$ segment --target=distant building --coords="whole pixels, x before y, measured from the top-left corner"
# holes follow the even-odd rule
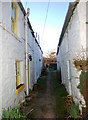
[[[67,90],[70,95],[72,95],[75,102],[75,103],[79,105],[81,111],[82,111],[82,107],[86,107],[87,103],[88,104],[86,100],[85,99],[84,95],[81,93],[79,88],[78,87],[81,82],[80,76],[82,73],[82,71],[87,71],[87,69],[84,69],[83,66],[82,62],[77,66],[75,66],[78,59],[78,62],[84,60],[84,61],[87,60],[88,56],[88,50],[87,52],[88,46],[87,42],[88,40],[88,33],[87,35],[88,29],[87,31],[88,27],[88,2],[87,0],[84,2],[80,0],[69,4],[69,7],[64,24],[59,41],[57,52],[57,66],[58,72],[61,68],[62,84],[64,84],[65,85]],[[77,67],[81,68],[79,69],[79,71]]]
[[[43,53],[40,46],[35,37],[34,34],[32,27],[28,18],[27,19],[27,26],[26,26],[24,17],[26,16],[26,13],[20,0],[17,0],[17,2],[13,0],[12,2],[6,2],[0,1],[0,116],[2,112],[2,108],[14,107],[15,106],[24,99],[25,96],[24,91],[26,91],[26,93],[30,90],[28,89],[32,89],[34,84],[36,83],[41,73],[43,62],[42,53],[43,55]],[[27,38],[27,46],[26,45],[26,36]],[[26,62],[26,54],[27,56],[27,63]],[[26,70],[26,65],[27,65],[27,69]],[[27,52],[26,50],[26,46],[27,48]],[[28,70],[28,74],[27,72]]]

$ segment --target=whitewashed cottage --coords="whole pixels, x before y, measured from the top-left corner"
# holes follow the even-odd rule
[[[86,107],[86,105],[84,97],[81,93],[79,88],[78,87],[79,83],[80,85],[80,75],[82,71],[81,69],[78,70],[75,65],[74,63],[74,59],[75,60],[87,59],[88,51],[87,52],[88,47],[87,43],[88,39],[88,33],[87,35],[88,29],[88,1],[86,0],[85,1],[79,0],[81,1],[71,2],[69,5],[68,11],[66,17],[63,27],[60,37],[58,45],[57,54],[57,66],[58,72],[61,68],[62,84],[64,84],[65,85],[67,90],[70,95],[72,95],[74,100],[76,104],[78,104],[81,111],[82,111],[82,107]],[[81,67],[82,67],[81,63],[80,66]]]
[[[43,62],[42,55],[43,53],[39,44],[36,38],[35,37],[34,32],[21,2],[20,1],[14,2],[14,0],[11,2],[6,2],[0,1],[0,116],[2,112],[2,108],[7,108],[11,106],[12,107],[16,105],[22,100],[23,100],[25,96],[24,92],[25,90],[27,94],[29,93],[29,89],[32,89],[34,84],[36,83],[41,73]]]

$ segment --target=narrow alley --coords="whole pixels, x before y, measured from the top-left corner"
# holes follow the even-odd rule
[[[34,90],[34,94],[38,93],[37,94],[37,96],[33,97],[35,98],[30,101],[27,101],[22,107],[22,109],[25,115],[27,115],[27,117],[31,119],[32,118],[64,118],[66,117],[66,113],[65,102],[66,96],[67,94],[64,87],[63,86],[58,84],[57,81],[58,83],[58,79],[56,77],[57,73],[56,75],[56,71],[51,72],[49,71],[48,70],[47,76],[42,76],[39,81],[40,82],[42,82],[37,84],[40,85],[40,89],[37,91],[35,92]],[[64,92],[64,96],[61,95],[61,92],[57,94],[56,92],[58,92],[56,87],[57,86],[53,84],[57,84],[59,88],[59,90]],[[56,81],[53,80],[55,79]]]
[[[8,0],[8,2],[1,0],[0,1],[0,61],[0,106],[0,120],[9,119],[23,119],[31,120],[36,118],[41,119],[64,119],[68,120],[71,119],[88,119],[88,46],[87,42],[88,37],[87,33],[88,29],[88,14],[87,16],[88,8],[88,0],[71,0],[69,1],[63,0],[63,2],[58,0],[54,1],[50,0],[39,0],[35,1],[31,0]]]

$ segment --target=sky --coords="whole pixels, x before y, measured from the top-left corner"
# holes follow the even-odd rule
[[[57,47],[59,40],[59,39],[62,29],[64,23],[65,17],[66,16],[69,4],[69,2],[32,2],[28,1],[27,3],[27,1],[23,2],[25,1],[22,2],[25,9],[26,11],[28,7],[29,9],[30,7],[30,12],[29,19],[33,29],[36,34],[36,31],[39,36],[40,40],[39,40],[40,42],[39,43],[42,49],[44,56],[49,52],[54,50],[57,51]],[[48,8],[48,13],[47,11]]]

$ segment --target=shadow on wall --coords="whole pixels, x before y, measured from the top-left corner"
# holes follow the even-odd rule
[[[61,74],[61,68],[58,72],[57,70],[57,76],[60,83],[61,85],[62,81]]]

